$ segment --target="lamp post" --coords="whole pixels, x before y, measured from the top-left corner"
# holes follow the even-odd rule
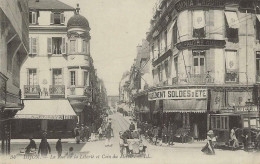
[[[254,105],[252,101],[251,102],[249,98],[247,102],[245,102],[247,107],[248,115],[248,127],[249,131],[248,136],[248,148],[251,148],[252,145],[251,140],[251,127],[250,120],[251,120],[250,116],[250,112],[252,109],[253,104]]]

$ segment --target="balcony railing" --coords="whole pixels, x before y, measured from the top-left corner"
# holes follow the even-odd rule
[[[187,77],[189,78],[185,78],[175,77],[172,79],[172,83],[173,85],[182,84],[188,84],[186,85],[191,84],[213,84],[215,81],[213,77],[212,77],[208,74],[192,74]]]
[[[65,85],[50,85],[49,88],[50,98],[64,98],[65,96]]]
[[[24,97],[27,98],[40,98],[40,96],[41,90],[39,85],[24,85]]]

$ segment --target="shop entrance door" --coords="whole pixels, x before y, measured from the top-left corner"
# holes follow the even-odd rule
[[[230,116],[229,119],[229,129],[232,129],[234,127],[238,128],[242,128],[241,119],[241,117],[239,116]]]

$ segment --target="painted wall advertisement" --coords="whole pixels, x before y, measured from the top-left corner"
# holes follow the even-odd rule
[[[207,89],[164,89],[166,90],[161,90],[149,92],[148,95],[148,100],[151,101],[156,100],[173,99],[179,100],[182,99],[206,99],[207,97]]]

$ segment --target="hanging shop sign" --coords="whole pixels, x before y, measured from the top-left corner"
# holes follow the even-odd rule
[[[238,113],[244,113],[253,112],[257,112],[258,110],[256,105],[252,106],[239,106],[235,107],[235,112]]]
[[[182,0],[178,1],[175,5],[175,9],[179,12],[186,9],[196,7],[213,7],[215,8],[224,7],[225,3],[226,0]]]
[[[195,39],[193,40],[189,40],[178,43],[176,46],[178,50],[181,50],[189,48],[200,47],[206,48],[215,47],[223,48],[226,44],[225,40],[218,40],[202,39]]]
[[[166,90],[162,90],[149,92],[148,95],[148,100],[151,101],[156,100],[173,99],[206,99],[207,97],[207,89],[168,89]]]

